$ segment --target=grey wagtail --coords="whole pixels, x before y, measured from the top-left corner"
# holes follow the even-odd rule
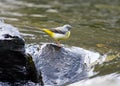
[[[61,48],[60,41],[60,40],[64,40],[68,38],[69,38],[70,34],[70,29],[72,28],[71,25],[66,24],[66,25],[60,27],[48,29],[42,29],[42,30],[55,40],[59,47],[60,46]]]

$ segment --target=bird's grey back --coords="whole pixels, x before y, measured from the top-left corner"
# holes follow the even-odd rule
[[[53,32],[57,33],[64,34],[70,30],[71,29],[71,25],[65,24],[67,25],[65,25],[61,27],[53,28],[49,29]]]

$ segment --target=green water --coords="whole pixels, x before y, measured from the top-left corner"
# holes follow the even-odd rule
[[[6,22],[15,26],[19,28],[20,32],[24,33],[26,35],[22,36],[25,38],[27,44],[31,44],[29,43],[36,44],[40,44],[44,42],[54,42],[52,39],[38,29],[32,27],[43,28],[51,28],[61,26],[65,24],[70,24],[73,28],[71,31],[71,35],[69,39],[61,42],[64,44],[70,46],[75,46],[83,48],[90,50],[96,51],[102,54],[110,53],[108,60],[113,58],[120,57],[120,1],[118,0],[68,0],[0,0],[0,16],[4,18]],[[107,66],[103,66],[103,75],[104,73],[109,74],[104,71],[108,71],[111,73],[119,71],[120,73],[120,70],[116,67],[114,66],[120,65],[118,61],[118,64],[109,65],[116,71],[111,71],[111,69],[106,70]],[[102,67],[101,66],[96,68],[96,71],[102,71]],[[117,60],[112,60],[113,63]]]
[[[35,36],[33,37],[26,36],[25,38],[27,43],[53,42],[50,37],[42,36],[46,34],[44,34],[40,32],[33,32],[36,31],[40,31],[34,28],[29,28],[32,27],[47,28],[51,28],[61,26],[65,24],[71,24],[73,28],[71,32],[71,38],[61,43],[72,46],[76,46],[92,50],[98,51],[102,53],[113,52],[119,52],[120,50],[120,10],[120,5],[119,7],[120,1],[118,0],[113,0],[115,1],[109,0],[103,0],[105,1],[99,0],[49,0],[10,0],[2,2],[2,0],[1,1],[1,3],[4,3],[1,12],[0,16],[5,18],[5,22],[12,24],[20,29],[21,32],[26,33],[32,34]],[[6,8],[5,4],[6,5],[8,6]]]

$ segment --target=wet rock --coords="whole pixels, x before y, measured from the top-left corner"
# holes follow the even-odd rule
[[[92,52],[81,48],[75,47],[61,47],[63,48],[56,46],[58,45],[52,44],[45,44],[41,46],[37,45],[31,45],[33,46],[28,45],[26,51],[32,55],[33,59],[34,62],[37,69],[37,71],[41,71],[43,79],[43,81],[45,85],[58,86],[66,86],[64,85],[68,84],[87,78],[89,75],[90,70],[91,72],[90,64],[96,61],[100,56],[100,54],[98,53]]]
[[[22,86],[29,82],[27,81],[32,81],[34,83],[42,82],[41,77],[37,77],[37,73],[33,60],[32,62],[32,57],[28,55],[26,55],[25,50],[25,44],[24,40],[20,35],[19,30],[18,32],[17,28],[13,27],[12,25],[6,24],[2,22],[0,22],[0,82],[1,80],[0,85],[3,86],[7,85],[9,86]],[[27,85],[25,86],[29,86],[31,85]],[[34,86],[36,85],[32,85],[30,86]],[[19,82],[19,85],[18,84]]]
[[[112,73],[113,74],[109,74],[104,76],[99,76],[88,79],[81,81],[68,85],[66,86],[119,86],[120,84],[120,79],[119,81],[120,76],[118,74]]]
[[[16,29],[18,28],[16,28],[11,25],[0,22],[0,45],[1,51],[4,50],[12,50],[17,51],[24,52],[25,48],[24,47],[25,43],[24,40],[20,35],[19,31]]]

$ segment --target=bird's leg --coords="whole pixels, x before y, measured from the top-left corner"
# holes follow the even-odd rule
[[[56,40],[56,44],[60,47],[62,47],[59,40]]]

